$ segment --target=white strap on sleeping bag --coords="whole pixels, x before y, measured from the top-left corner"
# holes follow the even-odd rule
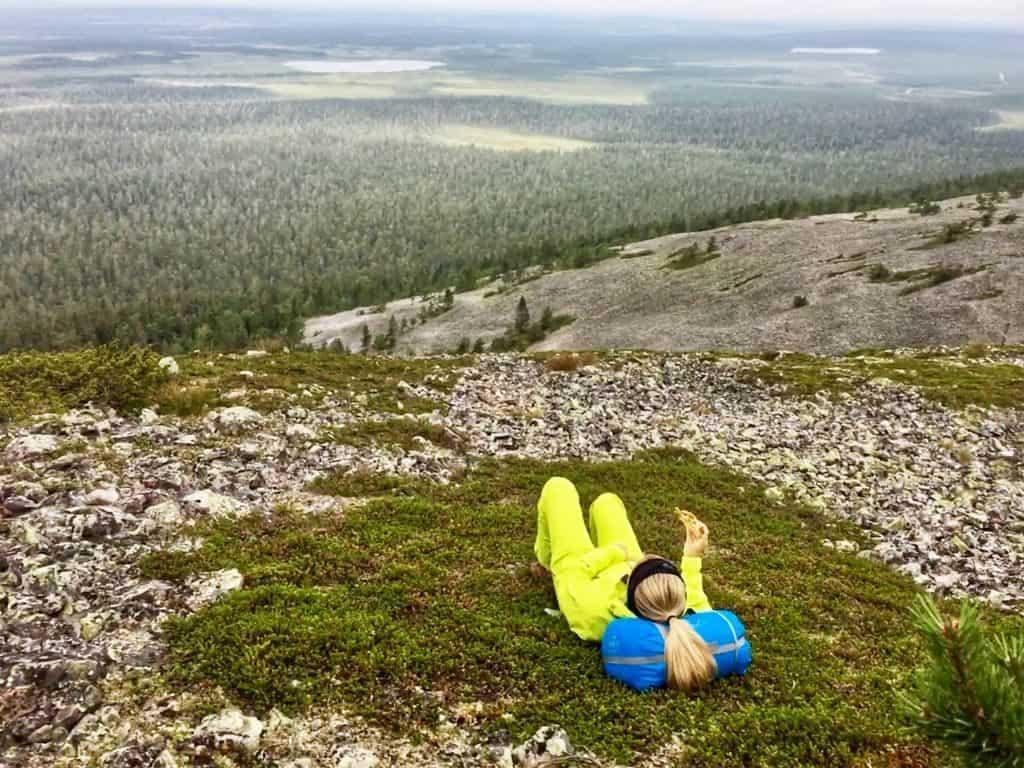
[[[734,656],[733,660],[734,664],[738,664],[739,659],[738,655],[740,650],[746,643],[746,639],[737,637],[736,630],[731,621],[718,610],[712,612],[724,621],[729,629],[733,639],[732,644],[717,645],[711,644],[712,654],[733,652]]]

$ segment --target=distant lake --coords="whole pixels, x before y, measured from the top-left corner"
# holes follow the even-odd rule
[[[326,61],[314,60],[303,60],[283,62],[286,67],[310,73],[389,73],[423,71],[443,66],[443,62],[420,60],[381,59],[375,60]]]
[[[810,47],[791,48],[790,54],[797,54],[828,55],[876,55],[882,52],[880,49],[872,48],[859,48],[855,47],[843,48],[834,48],[824,47],[820,48]]]

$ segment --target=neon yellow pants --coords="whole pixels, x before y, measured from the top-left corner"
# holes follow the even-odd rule
[[[624,579],[631,570],[632,563],[642,557],[642,552],[622,501],[616,494],[606,493],[597,498],[590,507],[589,531],[584,521],[578,491],[568,479],[556,477],[545,483],[538,505],[538,527],[535,551],[538,561],[551,571],[560,609],[574,632],[584,640],[599,641],[608,623],[617,616],[631,616],[625,606],[626,586]]]

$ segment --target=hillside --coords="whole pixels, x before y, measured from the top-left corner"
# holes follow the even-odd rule
[[[619,353],[597,357],[494,355],[408,359],[304,352],[181,356],[164,375],[152,353],[105,351],[0,358],[0,533],[4,641],[0,648],[0,763],[14,766],[189,766],[216,765],[350,768],[384,766],[536,765],[539,753],[571,755],[581,765],[953,765],[952,757],[904,732],[894,711],[922,656],[906,613],[918,590],[982,599],[994,626],[1021,629],[1024,491],[1020,460],[1024,445],[1024,349],[978,348],[831,358]],[[537,491],[553,473],[573,477],[587,499],[608,488],[623,495],[646,547],[676,555],[681,539],[670,510],[680,504],[700,512],[713,530],[705,584],[714,604],[734,609],[746,621],[757,660],[748,678],[718,683],[695,698],[634,695],[602,676],[595,649],[574,639],[557,615],[550,586],[529,576]]]
[[[522,296],[537,320],[544,307],[576,319],[531,348],[538,350],[626,349],[756,351],[782,349],[832,355],[865,348],[1019,342],[1024,334],[1024,199],[1003,198],[990,209],[991,226],[981,224],[985,213],[973,197],[945,200],[937,214],[922,216],[903,208],[874,211],[867,217],[845,214],[817,216],[792,221],[770,220],[690,234],[673,235],[630,245],[614,256],[587,268],[543,274],[533,270],[515,281],[493,283],[455,297],[453,308],[440,314],[421,298],[310,319],[306,324],[305,341],[322,347],[339,338],[349,349],[358,349],[364,323],[374,335],[386,333],[391,316],[408,323],[426,315],[428,319],[398,336],[397,349],[402,354],[453,352],[463,339],[488,343],[508,330]]]

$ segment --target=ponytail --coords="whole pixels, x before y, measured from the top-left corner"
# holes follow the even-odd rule
[[[636,584],[633,594],[635,612],[641,617],[668,627],[665,643],[665,653],[668,687],[678,690],[693,692],[716,677],[717,667],[713,656],[708,646],[688,623],[677,617],[685,611],[686,595],[684,581],[677,575],[658,571]]]
[[[687,692],[693,692],[714,678],[717,670],[713,655],[705,642],[701,639],[690,625],[677,617],[672,617],[668,622],[668,632],[665,642],[665,652],[667,671],[667,683],[670,688]]]

